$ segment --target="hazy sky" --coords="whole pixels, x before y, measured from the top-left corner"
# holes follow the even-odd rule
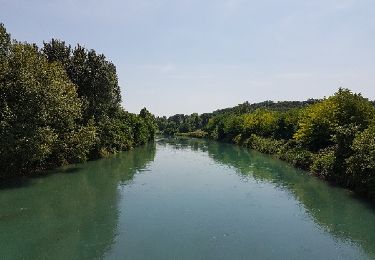
[[[340,86],[352,89],[371,99],[375,99],[375,0],[215,0],[16,0],[0,0],[0,20],[16,40],[41,43],[52,38],[60,38],[73,45],[78,43],[105,54],[117,67],[123,98],[123,107],[132,112],[137,112],[144,106],[157,115],[169,115],[177,113],[209,112],[216,109],[235,105],[246,101],[255,102],[267,100],[302,100],[312,97],[316,98],[331,95]]]

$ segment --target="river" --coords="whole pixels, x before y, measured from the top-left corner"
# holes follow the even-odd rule
[[[331,185],[270,156],[233,145],[197,139],[179,138],[161,138],[152,143],[108,158],[58,169],[45,176],[15,180],[0,184],[0,259],[7,259],[375,259],[375,206],[359,199],[349,191]]]

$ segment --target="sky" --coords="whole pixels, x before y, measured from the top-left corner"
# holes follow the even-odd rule
[[[375,0],[265,0],[259,1],[243,0],[50,0],[0,0],[0,19],[14,39],[41,44],[55,37],[73,45],[79,44],[103,54],[116,65],[122,92],[122,104],[129,112],[137,112],[145,106],[154,114],[170,116],[177,113],[210,112],[217,109],[234,106],[245,101],[253,103],[268,100],[305,100],[309,98],[320,98],[331,95],[340,87],[348,88],[370,99],[375,100]]]

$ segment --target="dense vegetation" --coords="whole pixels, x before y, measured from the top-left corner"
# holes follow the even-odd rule
[[[314,99],[310,99],[306,101],[279,101],[281,102],[266,101],[258,103],[250,104],[249,102],[245,102],[234,107],[222,109],[217,110],[211,113],[204,113],[200,115],[194,113],[190,115],[178,114],[172,116],[168,118],[164,116],[165,117],[158,117],[157,122],[159,130],[161,133],[169,135],[185,133],[191,133],[197,130],[205,129],[210,119],[216,117],[227,115],[240,115],[248,113],[252,113],[258,109],[264,109],[283,112],[293,109],[300,108],[319,102],[319,100]]]
[[[12,41],[3,24],[0,25],[0,177],[7,177],[30,174],[37,171],[66,164],[85,161],[92,158],[96,158],[127,149],[137,145],[145,143],[153,138],[156,126],[154,116],[144,108],[139,115],[128,113],[120,106],[121,98],[115,66],[102,55],[78,45],[74,49],[62,41],[55,40],[45,43],[41,49],[34,44]]]
[[[217,111],[210,114],[174,115],[176,116],[157,118],[159,129],[163,134],[175,134],[209,138],[236,143],[266,153],[275,155],[281,159],[285,160],[297,167],[308,170],[325,179],[351,189],[374,200],[375,198],[375,109],[374,104],[365,98],[346,89],[340,89],[333,96],[320,100],[310,100],[303,102],[266,102],[255,104],[244,103],[236,107]]]

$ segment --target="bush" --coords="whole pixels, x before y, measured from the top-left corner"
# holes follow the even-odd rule
[[[233,140],[234,143],[237,144],[242,144],[243,142],[243,135],[242,134],[238,134]]]
[[[353,155],[347,159],[347,175],[352,184],[353,188],[358,192],[363,194],[367,194],[367,196],[374,199],[375,197],[375,126],[373,125],[367,129],[363,132],[358,135],[354,140],[352,145]]]
[[[281,140],[277,140],[270,138],[265,138],[252,134],[249,138],[244,141],[244,146],[245,146],[263,153],[270,154],[277,154],[284,143],[285,142]]]
[[[183,133],[179,133],[175,134],[178,136],[184,136],[196,138],[203,138],[207,137],[207,132],[204,131],[199,129],[200,130],[192,131],[194,132]]]
[[[313,156],[313,162],[310,169],[313,173],[324,178],[328,179],[332,179],[335,174],[336,155],[334,147],[328,147],[330,148],[323,149]]]
[[[131,124],[126,121],[125,115],[118,115],[111,118],[106,116],[101,119],[97,124],[98,134],[98,139],[95,147],[93,153],[94,157],[102,157],[103,154],[105,158],[108,154],[130,149],[133,145],[132,141],[133,139],[131,134],[132,134]]]
[[[0,177],[9,177],[21,174],[30,174],[37,171],[66,164],[84,161],[88,159],[128,149],[135,145],[142,144],[152,139],[155,132],[155,118],[146,109],[142,109],[139,115],[130,114],[120,108],[120,89],[118,85],[115,65],[105,59],[104,55],[98,55],[92,50],[88,51],[78,45],[72,53],[70,46],[66,46],[64,42],[53,40],[50,44],[46,44],[42,52],[35,44],[11,42],[10,36],[6,31],[2,23],[0,25]]]
[[[279,158],[286,161],[290,163],[294,166],[303,169],[308,170],[312,162],[313,153],[309,151],[302,147],[300,143],[295,141],[296,140],[291,140],[287,142],[279,149],[278,156]]]
[[[27,173],[46,168],[76,161],[85,158],[90,146],[94,143],[95,129],[76,124],[81,118],[81,111],[82,103],[77,94],[75,85],[71,83],[63,69],[56,63],[49,63],[45,57],[40,53],[35,45],[16,43],[11,46],[4,61],[0,75],[0,129],[0,166],[3,176],[14,175],[20,173]],[[77,146],[78,140],[83,146]]]
[[[299,127],[297,132],[295,133],[294,138],[300,141],[308,148],[313,151],[318,151],[334,144],[334,140],[332,139],[340,127],[346,128],[349,126],[350,130],[353,130],[354,126],[360,131],[366,128],[373,117],[375,110],[373,104],[359,94],[355,94],[346,89],[339,89],[339,91],[329,98],[308,107],[301,113],[301,118],[299,121]]]

